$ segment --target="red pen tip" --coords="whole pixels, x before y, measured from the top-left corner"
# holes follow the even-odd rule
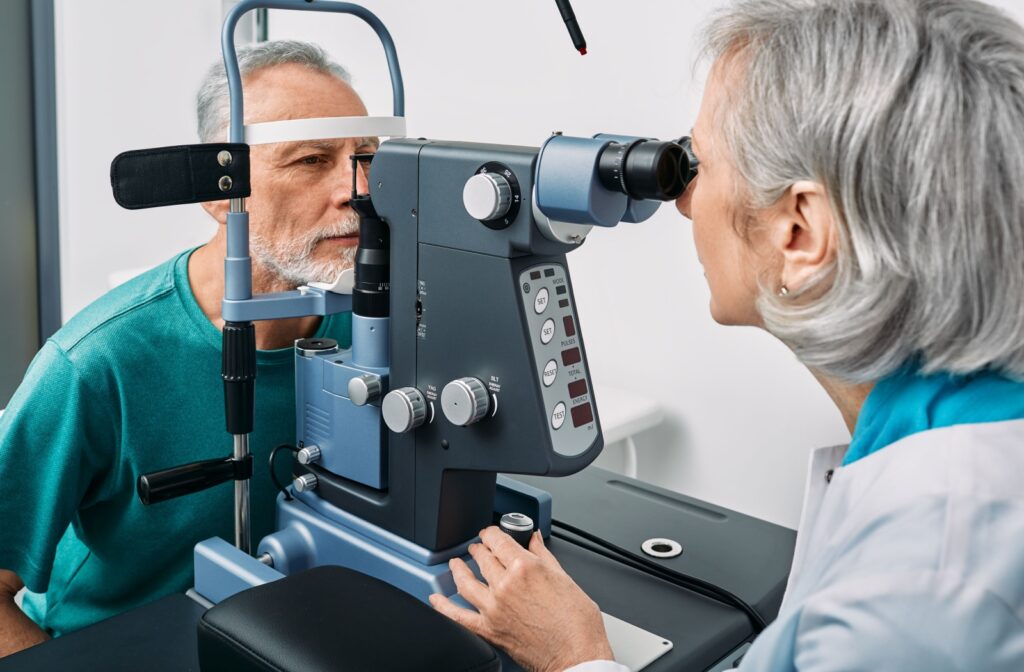
[[[580,48],[579,51],[581,55],[585,55],[587,54],[587,50],[584,46],[583,48]]]

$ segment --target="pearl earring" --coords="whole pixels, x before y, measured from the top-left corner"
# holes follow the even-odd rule
[[[784,296],[788,295],[789,291],[788,287],[784,284],[783,284],[780,289],[778,294],[780,295],[778,296]]]

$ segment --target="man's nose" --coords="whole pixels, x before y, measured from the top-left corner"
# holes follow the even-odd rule
[[[675,203],[678,210],[684,217],[691,219],[691,204],[693,191],[696,183],[696,179],[690,181],[683,193],[677,198]]]

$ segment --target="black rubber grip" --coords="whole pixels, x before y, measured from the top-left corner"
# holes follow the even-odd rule
[[[231,458],[214,459],[195,462],[139,476],[137,482],[137,492],[144,506],[194,493],[231,480],[242,480],[251,478],[253,461],[251,454],[242,461]]]
[[[257,375],[256,360],[255,329],[252,322],[226,322],[223,328],[222,337],[222,378],[224,382],[225,415],[227,432],[233,435],[248,434],[253,430],[255,380]]]

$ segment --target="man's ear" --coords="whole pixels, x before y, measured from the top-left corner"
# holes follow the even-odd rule
[[[788,188],[772,212],[770,219],[771,234],[770,241],[774,251],[782,260],[778,290],[784,287],[789,291],[799,290],[812,278],[832,265],[836,257],[838,242],[838,232],[828,196],[823,186],[812,181],[800,181]]]
[[[229,200],[219,200],[217,201],[212,201],[202,202],[201,205],[205,211],[221,225],[226,225],[226,216],[229,210]]]

